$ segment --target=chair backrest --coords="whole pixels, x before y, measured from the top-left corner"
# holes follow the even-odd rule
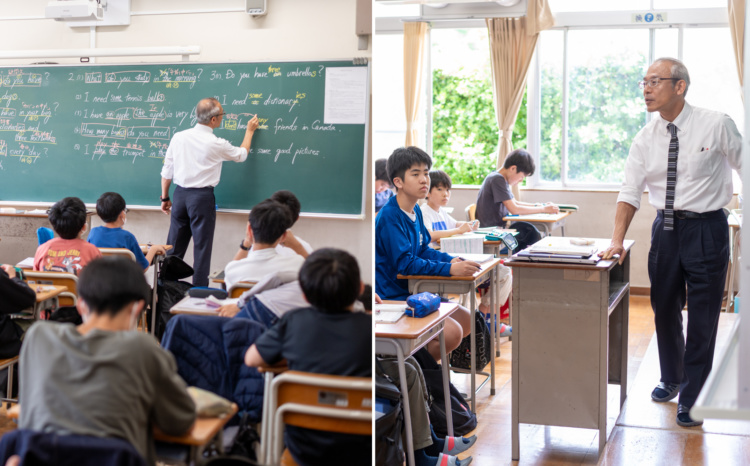
[[[98,248],[102,256],[123,256],[132,260],[136,261],[135,254],[130,250],[126,248]]]
[[[77,302],[77,287],[78,277],[72,273],[64,272],[53,272],[25,271],[25,275],[29,284],[40,284],[66,286],[67,290],[58,296],[60,306],[75,306]]]
[[[53,230],[47,227],[40,227],[37,229],[38,245],[40,246],[53,238],[54,234]]]
[[[233,285],[228,291],[228,298],[239,298],[244,292],[249,290],[255,286],[258,282],[253,282],[241,281],[243,282],[238,282]]]
[[[273,437],[272,464],[278,464],[282,450],[283,425],[287,424],[305,428],[331,432],[361,435],[372,435],[372,379],[368,377],[355,377],[315,374],[297,371],[287,371],[273,379],[271,386],[270,400],[266,406],[274,416],[268,416],[272,419],[273,427],[270,431],[276,433]]]
[[[472,221],[476,220],[476,204],[469,204],[471,205],[467,206],[465,210],[467,221]]]

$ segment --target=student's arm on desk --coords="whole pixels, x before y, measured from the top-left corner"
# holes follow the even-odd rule
[[[149,265],[153,263],[154,257],[158,255],[162,255],[166,254],[166,249],[161,245],[149,245],[149,248],[145,256],[145,258]],[[147,265],[146,269],[149,267]]]
[[[610,247],[598,254],[603,259],[612,259],[614,255],[619,254],[619,264],[623,263],[627,252],[624,248],[624,237],[637,210],[636,207],[626,202],[617,202],[615,225]]]
[[[447,230],[429,230],[431,238],[431,241],[435,242],[439,239],[465,233],[475,230],[474,225],[478,225],[478,221],[471,222],[463,222],[457,223],[458,227],[453,229]]]
[[[176,363],[173,356],[159,347],[160,354],[156,354],[156,373],[158,378],[154,385],[155,389],[151,418],[154,425],[167,435],[178,436],[182,435],[189,431],[196,418],[196,408],[193,400],[188,393],[184,380],[178,375]]]
[[[518,201],[514,199],[510,199],[503,202],[508,211],[512,215],[525,215],[543,213],[559,213],[559,209],[558,206],[552,203],[538,204],[534,204]]]

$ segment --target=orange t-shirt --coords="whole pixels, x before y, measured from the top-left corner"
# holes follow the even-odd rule
[[[38,247],[34,259],[34,271],[44,271],[67,272],[77,275],[80,271],[87,263],[96,258],[101,256],[99,249],[95,246],[81,239],[72,239],[68,240],[60,238],[54,238]]]

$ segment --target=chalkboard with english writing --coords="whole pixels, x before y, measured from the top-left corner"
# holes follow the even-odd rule
[[[304,213],[362,216],[363,206],[369,83],[368,65],[357,65],[350,61],[231,63],[218,64],[200,63],[0,67],[0,201],[27,201],[54,202],[66,196],[76,196],[93,204],[102,192],[111,191],[121,192],[129,206],[159,206],[160,171],[172,135],[195,125],[195,104],[204,97],[216,97],[222,104],[225,113],[221,127],[213,133],[239,146],[244,136],[247,121],[257,114],[260,122],[245,163],[223,162],[221,181],[215,191],[219,209],[248,209],[280,189],[289,189],[299,197]]]

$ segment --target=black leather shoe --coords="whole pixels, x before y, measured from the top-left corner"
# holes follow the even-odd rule
[[[680,384],[666,384],[662,381],[652,392],[651,397],[653,401],[660,402],[666,402],[674,399],[679,393]]]
[[[689,414],[690,408],[683,405],[679,403],[676,420],[677,424],[683,427],[691,427],[703,425],[703,421],[698,421],[691,418]]]

